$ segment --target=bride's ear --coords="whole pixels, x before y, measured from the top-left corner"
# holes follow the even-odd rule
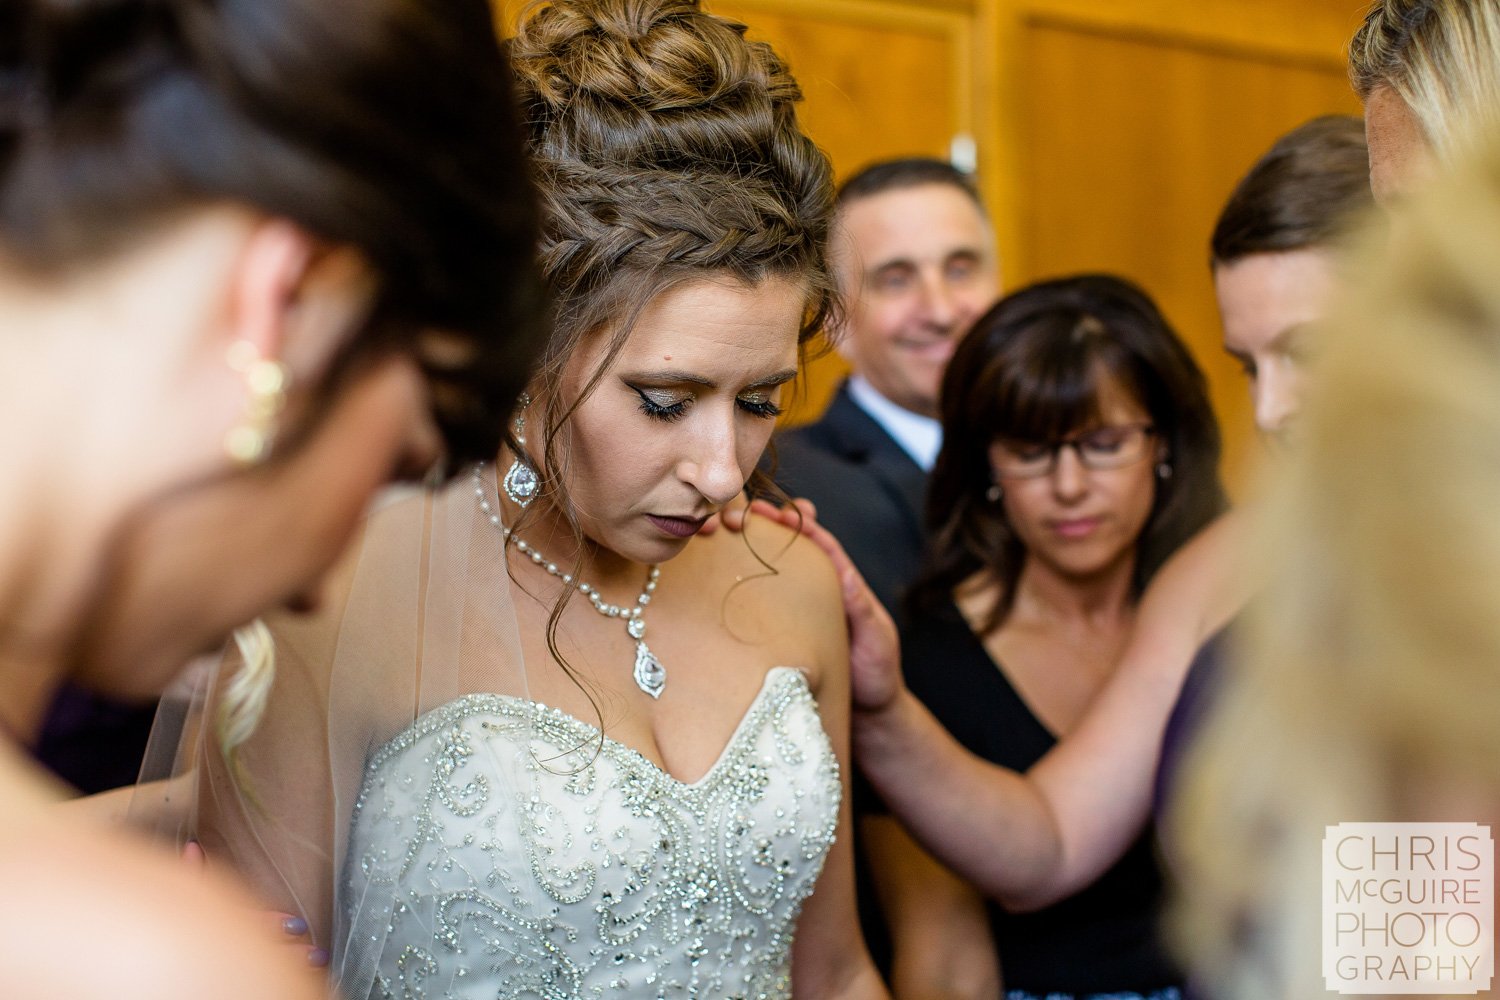
[[[319,380],[332,358],[343,348],[368,313],[375,295],[375,281],[361,254],[349,248],[328,248],[295,224],[271,217],[256,224],[245,243],[233,274],[227,329],[232,342],[253,348],[256,357],[281,362],[294,382],[305,385]]]

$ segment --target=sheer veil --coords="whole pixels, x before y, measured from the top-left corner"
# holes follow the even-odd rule
[[[246,662],[234,648],[198,669],[165,701],[131,809],[134,821],[179,844],[197,838],[211,861],[246,877],[267,905],[307,917],[315,943],[330,950],[334,977],[346,997],[369,997],[379,975],[407,981],[383,986],[402,996],[415,985],[439,996],[449,984],[432,982],[420,949],[407,949],[396,972],[378,967],[388,934],[401,919],[422,921],[428,937],[464,934],[463,922],[487,924],[487,954],[474,957],[492,969],[504,968],[507,948],[536,948],[540,940],[523,932],[541,904],[525,896],[535,881],[511,875],[536,864],[536,781],[548,755],[534,746],[534,726],[526,712],[504,717],[508,739],[465,740],[456,727],[429,739],[444,723],[444,709],[470,698],[527,700],[528,689],[500,526],[481,505],[475,489],[488,491],[488,508],[499,511],[491,469],[478,478],[462,475],[437,491],[410,491],[383,499],[342,567],[326,606],[310,617],[282,615],[268,621],[275,648],[274,677],[259,726],[237,750],[225,753],[219,733],[226,687]],[[501,882],[515,912],[471,906],[454,891],[455,848],[472,846],[474,817],[483,811],[489,871],[466,871],[468,882],[492,896]],[[412,872],[444,872],[430,897],[413,890]],[[446,842],[445,818],[454,822],[465,842]],[[542,985],[514,983],[518,994]]]

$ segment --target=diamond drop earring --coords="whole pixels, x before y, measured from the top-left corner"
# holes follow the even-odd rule
[[[540,484],[539,478],[534,468],[528,464],[522,451],[517,456],[503,478],[501,485],[507,497],[515,504],[524,509],[530,504],[537,494]],[[517,445],[523,448],[526,443],[524,432],[525,423],[524,410],[530,403],[530,397],[524,393],[519,397],[517,414],[513,426]]]

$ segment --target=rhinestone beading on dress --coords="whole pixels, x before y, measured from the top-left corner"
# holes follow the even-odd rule
[[[802,903],[812,890],[834,838],[841,792],[837,764],[801,671],[776,667],[710,772],[691,784],[672,778],[645,757],[570,715],[520,698],[481,694],[462,697],[419,719],[372,756],[355,810],[342,900],[362,905],[349,932],[353,941],[381,952],[373,996],[408,998],[790,997],[790,943]]]

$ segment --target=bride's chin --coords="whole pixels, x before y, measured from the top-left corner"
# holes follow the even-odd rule
[[[661,537],[647,537],[648,532],[638,532],[632,537],[592,538],[602,551],[622,560],[646,566],[666,563],[682,553],[694,536],[683,538]]]
[[[644,565],[666,564],[681,554],[692,538],[682,538],[647,543],[632,547],[633,551],[620,553],[622,557]]]

